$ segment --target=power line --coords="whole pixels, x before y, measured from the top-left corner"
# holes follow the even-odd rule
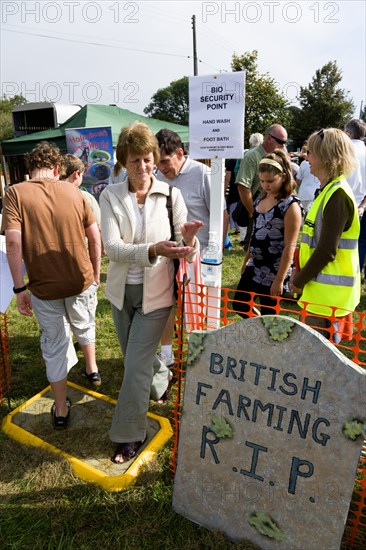
[[[111,38],[104,38],[103,36],[103,40],[111,42],[120,43],[135,44],[130,40],[119,40]],[[67,37],[73,37],[76,33],[69,33],[57,31],[59,35],[63,35]],[[159,47],[166,48],[166,44],[161,44],[149,43],[148,46],[151,47]],[[87,40],[91,40],[94,38],[89,35],[83,35],[78,33],[78,38],[86,38]],[[15,25],[7,25],[16,29],[23,29],[23,26]],[[36,31],[40,30],[33,27],[27,26],[27,30]],[[3,28],[3,30],[7,30],[10,32],[15,32],[11,29]],[[55,36],[52,30],[52,36],[47,35],[47,37],[52,38]],[[140,41],[136,44],[142,45],[147,44]],[[187,49],[184,47],[179,47],[178,45],[178,49]],[[177,47],[174,43],[174,48],[177,49]],[[37,33],[33,33],[33,35],[37,36]],[[22,30],[22,35],[25,32]],[[111,45],[112,48],[115,45]],[[48,31],[43,31],[46,32]]]
[[[162,55],[176,57],[184,58],[188,58],[191,56],[170,53],[153,51],[144,49],[145,50],[134,48],[124,47],[122,46],[105,44],[101,42],[90,41],[88,42],[81,41],[70,38],[65,38],[54,36],[46,35],[38,33],[31,33],[23,31],[19,31],[10,29],[2,29],[8,32],[11,32],[25,35],[24,34],[37,37],[69,42],[72,42],[80,44],[85,44],[125,50],[138,52],[143,53],[150,53],[158,55]]]
[[[107,44],[100,42],[91,41],[91,39],[87,42],[78,40],[71,38],[65,38],[56,36],[53,34],[52,36],[39,33],[32,33],[24,31],[20,31],[9,29],[4,28],[3,30],[9,32],[43,38],[45,38],[67,42],[72,42],[74,43],[92,45],[124,50],[129,51],[134,51],[140,53],[147,53],[166,56],[175,57],[186,59],[192,59],[192,55],[173,54],[173,53],[153,51],[144,49],[132,48],[116,45]],[[204,61],[198,58],[198,62],[202,63],[213,69],[218,72],[221,72],[221,70],[217,68],[210,65]]]
[[[147,4],[145,1],[143,9],[139,14],[143,16],[145,11],[150,18],[156,19],[160,21],[163,19],[183,23],[186,27],[187,19],[185,15],[181,15],[169,13],[165,10],[164,11],[160,10],[154,6],[154,9],[146,5]]]
[[[213,68],[215,72],[220,73],[225,72],[229,72],[225,69],[219,69],[216,67],[212,67],[214,66],[210,65],[207,63],[201,60],[197,60],[201,63],[211,68],[212,70]]]
[[[208,28],[201,25],[197,26],[197,31],[206,35],[208,39],[214,41],[216,46],[218,42],[220,44],[220,48],[222,47],[226,49],[232,53],[236,50],[236,47],[220,35]]]

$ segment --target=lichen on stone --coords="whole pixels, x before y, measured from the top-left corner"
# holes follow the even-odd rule
[[[191,366],[204,350],[204,341],[207,333],[191,332],[189,339],[189,344],[187,364]]]
[[[275,522],[267,513],[263,512],[256,512],[250,515],[249,524],[256,528],[258,532],[267,537],[274,540],[281,541],[285,540],[285,535],[281,531],[278,526]]]
[[[294,322],[284,318],[280,318],[273,316],[263,316],[261,319],[269,335],[272,340],[281,341],[287,339],[293,328],[295,324]]]
[[[224,438],[232,438],[234,433],[232,428],[228,421],[222,416],[213,415],[211,418],[210,428],[215,434],[215,435],[221,439]]]
[[[366,435],[366,419],[358,420],[359,419],[354,419],[351,421],[343,424],[342,431],[345,437],[354,441],[355,440]]]

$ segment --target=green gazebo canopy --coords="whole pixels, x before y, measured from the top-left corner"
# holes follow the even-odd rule
[[[53,143],[63,150],[67,150],[65,135],[65,129],[71,128],[98,127],[111,126],[112,132],[113,145],[116,146],[120,130],[131,123],[137,121],[145,122],[150,127],[154,134],[163,128],[168,128],[176,132],[181,138],[183,142],[189,142],[189,131],[188,127],[147,117],[113,105],[106,105],[90,104],[83,107],[65,122],[58,127],[54,129],[38,132],[24,136],[3,141],[1,145],[3,156],[17,155],[21,155],[31,151],[38,142],[46,140]]]

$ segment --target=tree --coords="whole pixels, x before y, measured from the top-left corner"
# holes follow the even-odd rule
[[[186,76],[178,80],[171,82],[169,86],[159,89],[152,97],[151,101],[148,106],[144,109],[144,113],[154,118],[183,125],[188,125],[189,113],[188,84],[188,78]]]
[[[360,114],[360,119],[364,121],[365,123],[366,121],[366,104],[362,109],[362,105],[361,107]]]
[[[12,117],[12,111],[15,107],[26,103],[28,101],[21,95],[16,95],[11,98],[6,98],[5,94],[1,100],[0,98],[0,141],[7,139],[11,139],[14,135]]]
[[[245,110],[245,145],[248,146],[248,141],[251,134],[258,132],[263,133],[272,124],[276,123],[281,124],[286,127],[289,118],[288,109],[288,102],[284,96],[279,92],[274,79],[267,73],[261,75],[258,71],[257,63],[258,53],[256,49],[251,52],[247,52],[240,56],[234,53],[232,57],[231,67],[233,71],[246,71]]]
[[[324,65],[321,69],[317,70],[309,86],[305,87],[300,87],[299,102],[301,107],[299,111],[293,111],[293,115],[290,123],[289,130],[293,139],[301,141],[305,139],[313,132],[322,128],[333,127],[343,129],[345,124],[352,116],[354,112],[355,106],[352,100],[347,97],[349,92],[339,87],[342,78],[342,74],[334,60]]]

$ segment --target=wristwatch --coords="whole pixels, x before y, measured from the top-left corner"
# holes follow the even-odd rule
[[[22,287],[17,288],[13,287],[13,292],[14,294],[18,294],[26,290],[27,290],[27,285],[25,285]]]

